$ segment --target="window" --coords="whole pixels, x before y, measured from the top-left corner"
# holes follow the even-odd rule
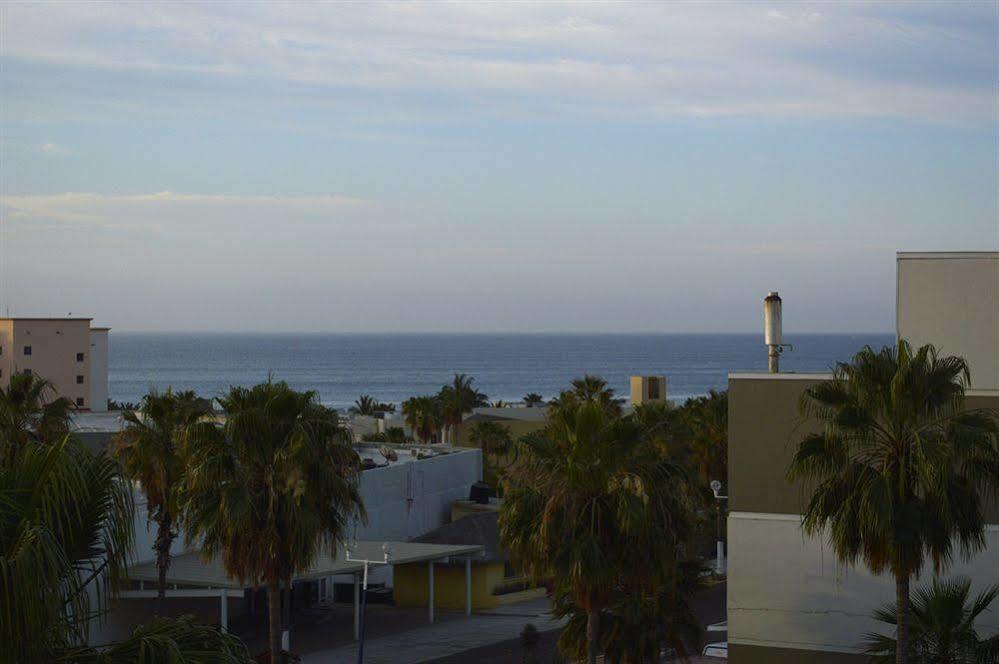
[[[84,353],[77,353],[76,356],[76,361],[79,362],[83,362],[84,360]]]
[[[32,373],[31,369],[23,369],[22,372],[23,375],[31,375]]]
[[[76,406],[81,407],[85,406],[84,405],[84,398],[80,397],[76,399]]]
[[[648,385],[648,398],[651,400],[658,400],[661,398],[660,391],[660,384],[658,378],[650,378]]]
[[[84,376],[82,375],[77,375],[76,378],[76,383],[79,384],[83,384],[84,380]]]
[[[26,357],[32,355],[32,347],[30,346],[24,346],[23,353]]]

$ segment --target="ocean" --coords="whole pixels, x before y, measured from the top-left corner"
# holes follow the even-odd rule
[[[297,389],[315,390],[324,404],[346,409],[361,393],[396,404],[413,395],[435,392],[457,372],[473,376],[476,387],[493,400],[517,401],[530,391],[549,398],[557,395],[572,379],[587,373],[602,376],[619,395],[628,396],[630,375],[667,375],[669,398],[676,401],[726,388],[728,372],[766,371],[767,355],[761,334],[364,334],[148,333],[111,331],[108,392],[113,400],[137,402],[149,389],[192,389],[204,396],[220,396],[230,385],[251,385],[269,378],[284,380]],[[782,356],[781,371],[826,372],[836,361],[847,360],[866,343],[877,347],[894,342],[893,334],[800,334],[785,337],[794,347]]]

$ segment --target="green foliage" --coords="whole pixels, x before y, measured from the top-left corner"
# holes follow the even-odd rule
[[[487,404],[487,396],[473,387],[474,379],[463,374],[456,373],[451,384],[443,386],[441,390],[436,397],[440,406],[441,423],[453,436],[452,444],[458,444],[459,427],[465,414],[477,407],[481,407]]]
[[[389,427],[383,432],[376,432],[363,434],[361,440],[365,442],[379,442],[386,443],[403,444],[408,442],[403,428],[399,427]]]
[[[370,395],[365,394],[360,396],[349,409],[349,413],[363,415],[373,415],[379,412],[395,412],[395,405],[390,403],[379,402]]]
[[[715,479],[727,484],[728,410],[728,393],[711,390],[708,395],[689,399],[680,410],[685,430],[684,440],[688,445],[702,482],[706,484]]]
[[[623,400],[614,396],[614,390],[608,386],[605,380],[597,376],[586,374],[581,378],[572,380],[570,389],[560,393],[559,397],[551,402],[552,408],[561,408],[571,410],[580,404],[586,402],[593,402],[599,404],[610,417],[621,416]]]
[[[999,585],[988,586],[969,603],[971,581],[965,577],[949,581],[933,580],[932,586],[919,588],[912,598],[909,658],[915,664],[996,664],[999,660],[999,634],[983,640],[977,632],[974,623],[989,607],[999,593]],[[876,633],[868,633],[865,640],[865,651],[871,664],[889,664],[895,662],[897,644],[895,638]],[[897,624],[897,612],[894,605],[887,605],[874,613],[874,618],[894,629]]]
[[[964,410],[964,392],[970,378],[966,362],[958,357],[939,357],[934,346],[923,346],[914,352],[908,343],[903,341],[878,351],[865,346],[850,363],[838,363],[831,380],[818,383],[802,394],[801,414],[822,424],[822,430],[802,437],[788,473],[790,480],[805,480],[815,485],[804,511],[803,529],[811,535],[828,535],[839,559],[852,565],[861,559],[874,573],[890,572],[896,580],[901,662],[905,658],[908,626],[909,582],[930,558],[937,572],[950,563],[958,546],[964,558],[984,547],[983,494],[999,494],[999,423],[994,412]]]
[[[63,397],[49,400],[56,391],[49,381],[33,373],[16,373],[11,375],[7,389],[0,387],[0,434],[6,450],[12,451],[16,447],[21,446],[32,440],[50,442],[62,439],[69,430],[70,418],[74,408],[70,401]]]
[[[253,662],[246,647],[238,637],[222,633],[216,628],[199,623],[191,615],[178,618],[158,618],[137,628],[128,639],[99,649],[87,647],[71,649],[55,661],[77,664],[249,664]]]
[[[501,482],[506,468],[510,463],[510,454],[513,449],[513,442],[509,427],[494,421],[482,421],[474,424],[469,434],[470,442],[482,450],[484,458],[483,480],[487,483],[502,492]]]
[[[692,601],[696,594],[705,588],[704,575],[705,567],[698,561],[681,561],[675,567],[670,577],[658,585],[649,587],[631,584],[623,574],[607,606],[600,613],[599,643],[607,661],[625,664],[658,664],[661,652],[668,648],[685,657],[697,649],[703,638],[702,629],[693,609]],[[554,615],[569,618],[558,641],[561,652],[577,660],[584,658],[587,650],[586,630],[587,614],[579,610],[569,594],[561,594],[556,597],[553,609]]]
[[[552,410],[545,430],[521,439],[517,458],[507,477],[505,498],[500,513],[500,534],[516,565],[535,580],[554,579],[557,592],[592,620],[616,598],[622,582],[631,587],[657,587],[669,581],[678,559],[678,546],[689,535],[692,519],[692,495],[685,472],[653,445],[637,419],[612,417],[605,398],[598,391],[585,400],[576,395]]]
[[[531,392],[527,394],[523,397],[523,403],[528,407],[538,407],[544,405],[545,401],[541,394]]]
[[[251,388],[234,387],[219,401],[226,415],[224,424],[200,422],[189,429],[188,440],[189,466],[180,491],[185,533],[190,541],[202,540],[202,554],[208,559],[219,557],[228,574],[244,582],[269,586],[271,651],[276,660],[280,648],[279,599],[278,584],[309,567],[321,552],[335,550],[345,538],[348,526],[354,518],[366,518],[358,487],[359,463],[335,412],[319,404],[315,393],[294,391],[285,383],[267,382]]]
[[[402,413],[405,418],[406,423],[420,442],[427,443],[431,441],[433,437],[442,427],[444,422],[440,400],[434,396],[414,396],[402,402]]]

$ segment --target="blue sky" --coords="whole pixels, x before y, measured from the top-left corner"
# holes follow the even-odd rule
[[[757,331],[765,292],[781,290],[789,331],[891,331],[894,321],[894,251],[999,249],[996,67],[999,24],[994,3],[356,4],[13,4],[0,5],[0,306],[17,314],[88,314],[118,329],[381,331]]]

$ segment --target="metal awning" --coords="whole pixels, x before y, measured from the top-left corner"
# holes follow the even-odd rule
[[[172,557],[166,578],[167,584],[217,588],[240,589],[254,587],[254,583],[243,583],[227,575],[219,558],[207,562],[202,559],[200,550]],[[447,545],[407,542],[387,542],[391,547],[390,565],[435,561],[451,557],[475,556],[482,553],[483,545]],[[312,581],[342,574],[351,574],[363,571],[364,564],[355,560],[346,560],[344,551],[340,549],[335,557],[327,553],[318,557],[308,571],[294,575],[292,581]],[[128,567],[128,577],[133,580],[157,583],[159,578],[155,560]],[[383,542],[371,541],[359,541],[351,556],[356,559],[383,560]]]

